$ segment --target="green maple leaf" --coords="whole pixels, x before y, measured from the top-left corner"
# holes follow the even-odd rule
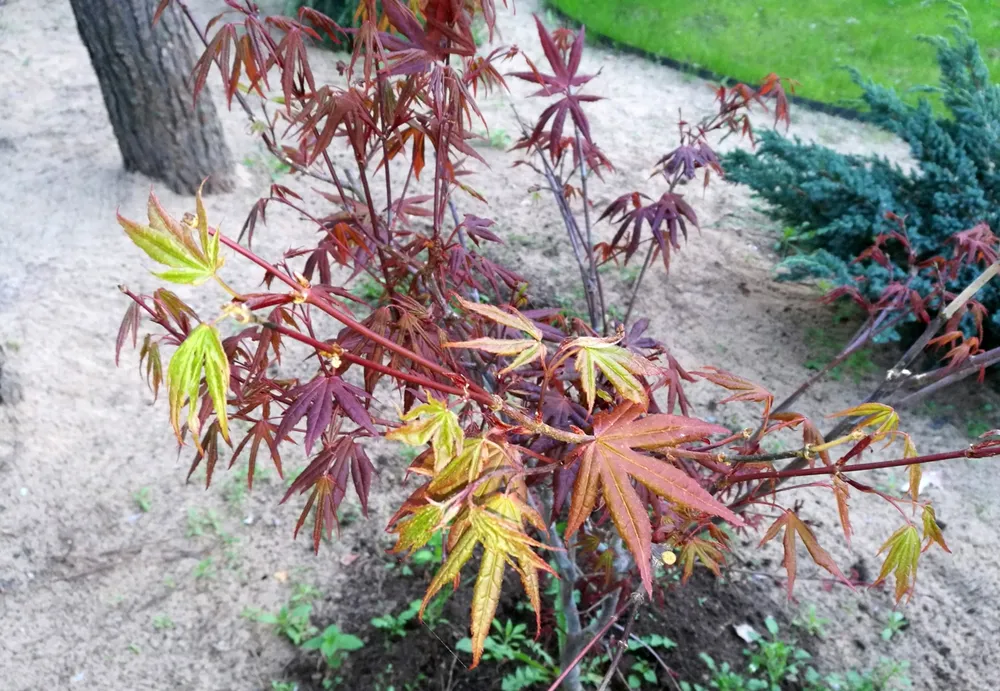
[[[880,574],[871,587],[875,587],[883,582],[891,572],[895,578],[895,595],[897,603],[906,595],[907,599],[912,595],[916,581],[918,562],[921,551],[921,537],[916,527],[911,524],[907,524],[895,532],[880,549],[878,553],[887,552]]]
[[[198,434],[200,427],[197,402],[200,385],[204,379],[218,421],[219,429],[226,441],[230,442],[226,406],[230,374],[229,363],[224,351],[218,330],[213,326],[202,323],[192,330],[170,359],[167,375],[171,422],[178,440],[182,440],[180,417],[181,410],[187,402],[188,408],[188,426],[199,448]]]
[[[196,200],[195,228],[185,222],[179,222],[167,213],[151,191],[148,202],[148,225],[142,225],[118,215],[118,221],[131,240],[153,260],[168,267],[166,271],[153,274],[163,279],[174,283],[198,285],[213,277],[225,261],[219,256],[219,233],[210,234],[199,188]],[[193,231],[196,227],[199,234],[197,242]]]
[[[575,367],[580,377],[580,384],[585,396],[588,410],[592,410],[597,393],[596,382],[597,372],[603,374],[622,398],[645,407],[648,403],[648,396],[644,387],[636,376],[657,376],[661,371],[647,360],[615,344],[620,338],[579,337],[573,340],[563,350],[564,355],[575,355]]]
[[[459,453],[464,441],[464,434],[456,414],[448,408],[447,400],[438,400],[428,393],[428,402],[414,408],[401,417],[410,423],[387,433],[385,438],[403,442],[411,446],[422,446],[430,441],[434,454],[434,471],[437,472]]]
[[[543,544],[527,536],[522,530],[522,519],[526,519],[541,530],[545,525],[539,515],[513,495],[496,494],[480,506],[472,506],[457,517],[449,534],[447,559],[435,575],[427,590],[420,611],[421,617],[426,606],[442,587],[459,576],[463,567],[472,557],[477,545],[483,545],[479,571],[474,586],[471,613],[471,635],[473,663],[470,669],[478,665],[499,601],[505,568],[508,563],[517,571],[535,610],[536,621],[540,621],[539,570],[556,575],[546,562],[532,548],[545,548]]]

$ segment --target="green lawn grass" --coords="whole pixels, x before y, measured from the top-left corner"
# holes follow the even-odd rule
[[[660,0],[549,0],[558,10],[606,38],[655,54],[686,62],[741,81],[757,83],[770,72],[798,80],[797,95],[835,105],[855,105],[860,93],[844,67],[856,67],[862,74],[901,92],[914,86],[939,83],[934,47],[915,39],[921,35],[943,35],[951,22],[947,17],[951,8],[943,0]],[[995,77],[1000,73],[1000,7],[996,0],[966,0],[965,6],[973,23],[973,31]]]

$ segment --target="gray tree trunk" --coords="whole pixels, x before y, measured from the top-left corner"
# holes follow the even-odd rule
[[[174,5],[168,6],[154,29],[152,22],[157,0],[70,0],[80,35],[89,52],[126,168],[162,180],[177,193],[194,193],[206,177],[206,191],[225,191],[232,188],[233,162],[213,103],[207,91],[202,91],[194,103],[191,71],[197,58],[184,18]]]

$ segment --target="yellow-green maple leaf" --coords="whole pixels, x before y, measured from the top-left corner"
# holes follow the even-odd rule
[[[932,506],[928,504],[924,506],[922,514],[923,534],[923,538],[927,541],[922,551],[929,549],[932,544],[937,543],[941,548],[950,553],[950,551],[944,539],[941,529],[937,523],[935,512]]]
[[[518,573],[535,609],[536,619],[540,617],[539,570],[555,574],[546,562],[534,552],[533,548],[544,548],[543,544],[529,537],[522,530],[521,517],[539,525],[544,524],[535,512],[511,495],[500,494],[490,498],[484,505],[468,507],[455,521],[448,538],[449,556],[434,577],[424,597],[420,613],[442,587],[456,578],[465,564],[470,560],[478,543],[482,545],[482,555],[478,575],[474,586],[471,613],[471,636],[474,668],[479,663],[500,597],[504,571],[507,564],[511,564]]]
[[[386,434],[387,439],[401,441],[412,446],[422,446],[430,441],[434,454],[434,473],[439,471],[458,454],[463,445],[464,435],[457,416],[447,405],[447,400],[437,400],[429,393],[427,403],[417,406],[402,416],[402,420],[409,423]]]
[[[585,396],[588,410],[592,410],[597,395],[596,380],[598,371],[603,374],[622,398],[645,407],[649,404],[645,388],[636,376],[656,376],[661,371],[647,360],[615,344],[619,338],[580,337],[573,340],[565,347],[564,352],[575,356],[575,367],[580,377],[580,384]]]
[[[520,466],[519,459],[514,449],[505,443],[493,441],[484,437],[477,437],[470,439],[466,439],[459,454],[439,471],[428,486],[427,491],[431,496],[442,499],[459,489],[474,482],[484,474],[505,466],[516,468]],[[483,496],[496,490],[502,479],[499,474],[494,478],[480,483],[475,492],[476,496]]]
[[[895,595],[897,603],[907,594],[908,599],[915,587],[919,557],[921,552],[921,539],[917,528],[911,524],[907,524],[895,532],[880,549],[878,553],[887,552],[880,574],[871,587],[877,586],[885,580],[891,572],[895,577]]]
[[[219,233],[210,234],[205,210],[199,189],[196,199],[196,216],[194,226],[178,221],[167,214],[153,193],[150,193],[147,207],[148,225],[142,225],[118,215],[118,221],[131,240],[153,260],[168,267],[166,271],[154,274],[161,278],[176,283],[197,285],[213,277],[225,261],[219,256]],[[199,241],[195,240],[194,229],[198,229]]]
[[[197,446],[200,446],[198,435],[200,427],[197,400],[202,380],[204,380],[224,439],[229,443],[228,421],[226,407],[230,375],[229,363],[224,351],[218,329],[208,324],[202,323],[192,330],[170,359],[167,375],[171,422],[178,440],[182,440],[180,420],[180,413],[186,401],[189,409],[187,423]]]
[[[870,433],[873,442],[888,438],[888,444],[895,440],[899,425],[899,416],[893,408],[887,405],[879,403],[865,403],[830,415],[830,417],[858,417],[862,418],[855,424],[852,431],[856,432],[866,428],[875,428]]]

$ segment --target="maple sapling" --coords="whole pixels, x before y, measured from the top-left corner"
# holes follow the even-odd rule
[[[398,553],[413,553],[443,530],[443,556],[419,611],[475,562],[470,637],[474,667],[481,659],[508,569],[516,573],[541,626],[543,576],[557,576],[567,627],[557,684],[580,688],[578,662],[625,616],[625,639],[640,603],[663,594],[653,566],[670,551],[687,579],[697,563],[719,573],[734,532],[764,529],[763,542],[783,536],[789,592],[794,586],[798,541],[817,565],[848,582],[780,484],[795,477],[831,491],[849,540],[848,499],[853,491],[876,495],[898,510],[903,527],[888,539],[880,581],[894,575],[898,600],[912,593],[919,554],[934,543],[946,549],[930,505],[918,495],[921,463],[1000,455],[1000,435],[986,437],[968,448],[920,456],[885,397],[915,395],[973,367],[991,365],[969,337],[955,335],[959,319],[984,317],[972,293],[953,296],[944,289],[915,301],[903,282],[873,305],[847,290],[868,312],[866,323],[837,360],[865,345],[907,312],[926,317],[928,335],[863,403],[835,414],[844,419],[827,435],[792,405],[829,367],[780,403],[761,385],[715,367],[689,373],[632,313],[643,277],[658,257],[666,268],[698,215],[677,189],[694,178],[724,175],[709,139],[734,134],[753,138],[750,107],[771,107],[776,121],[788,124],[787,81],[770,74],[760,87],[719,87],[714,114],[698,123],[680,122],[678,145],[653,165],[666,190],[657,199],[626,192],[592,219],[588,187],[613,165],[595,143],[585,107],[598,98],[581,90],[592,78],[580,73],[585,33],[536,25],[548,73],[511,47],[478,52],[472,30],[473,13],[482,17],[492,38],[496,23],[494,0],[361,1],[358,29],[342,28],[316,10],[301,8],[296,18],[264,16],[252,0],[223,0],[228,11],[199,31],[206,49],[194,72],[199,91],[213,65],[220,69],[227,99],[245,109],[267,149],[306,180],[313,193],[276,183],[253,207],[237,240],[212,227],[199,193],[194,214],[178,222],[150,194],[146,224],[118,217],[125,232],[150,258],[167,268],[157,276],[168,283],[217,285],[230,301],[217,315],[204,317],[165,287],[143,296],[121,288],[131,301],[117,339],[116,355],[146,322],[157,327],[141,341],[140,364],[155,395],[165,383],[176,439],[196,446],[191,472],[204,463],[207,484],[228,446],[232,464],[245,456],[250,487],[258,460],[267,457],[280,476],[286,458],[303,453],[310,462],[281,500],[306,497],[293,533],[309,526],[315,550],[334,529],[350,484],[366,516],[376,468],[366,449],[371,439],[397,440],[423,449],[407,468],[421,482],[387,522]],[[528,69],[507,75],[535,84],[537,98],[554,99],[513,147],[554,197],[585,288],[587,320],[564,318],[557,310],[532,308],[524,279],[477,251],[482,244],[501,242],[492,220],[458,212],[460,198],[480,199],[468,176],[480,156],[473,145],[478,93],[507,88],[501,66],[523,57]],[[683,388],[701,378],[760,408],[757,427],[736,433],[696,417]],[[267,260],[252,248],[254,234],[272,205],[288,207],[316,227],[316,245]],[[933,264],[940,273],[988,263],[980,284],[995,274],[997,238],[983,228],[956,238],[956,256]],[[337,83],[321,83],[310,69],[307,43],[349,36],[354,50]],[[599,266],[644,257],[621,321],[611,316]],[[892,497],[862,482],[856,471],[897,466],[910,468],[910,497]],[[949,370],[914,374],[913,363],[927,345],[951,345]],[[259,268],[264,287],[253,288],[223,279],[226,258]],[[310,374],[292,377],[282,369],[282,356],[292,342],[310,351]],[[901,457],[862,463],[862,454],[878,442],[902,444]],[[370,305],[349,290],[337,276],[364,276],[376,289]],[[763,440],[795,433],[802,441],[788,452],[764,453]],[[353,162],[349,172],[335,166],[330,150],[345,145]],[[597,242],[597,223],[616,223],[611,240]],[[904,225],[898,235],[878,239],[872,257],[888,241],[906,243]],[[306,212],[305,194],[326,205],[324,212]],[[217,323],[228,318],[241,327],[225,338]],[[382,417],[398,405],[400,416]]]

